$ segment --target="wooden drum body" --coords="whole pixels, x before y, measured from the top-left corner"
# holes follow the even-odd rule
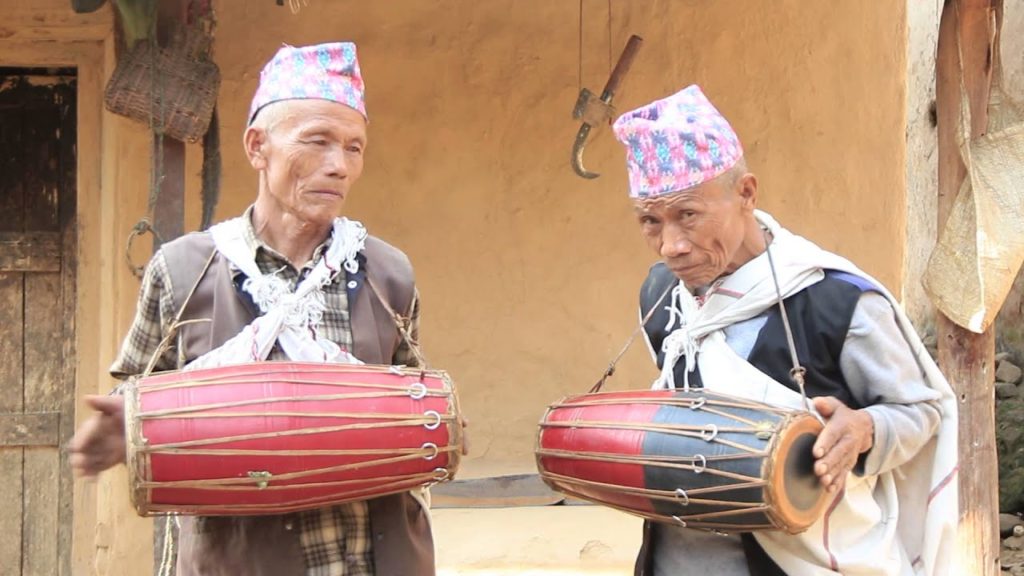
[[[278,514],[392,494],[450,479],[457,469],[463,440],[456,395],[450,377],[441,371],[384,366],[278,362],[264,362],[182,372],[170,372],[137,379],[127,388],[125,406],[129,477],[133,504],[140,514],[173,513],[208,515]]]
[[[794,534],[805,530],[820,517],[827,503],[827,494],[813,472],[812,447],[823,426],[813,415],[697,389],[679,390],[604,392],[568,397],[550,407],[540,423],[536,453],[540,475],[550,487],[569,495],[616,508],[645,518],[691,528],[728,532],[780,529]]]

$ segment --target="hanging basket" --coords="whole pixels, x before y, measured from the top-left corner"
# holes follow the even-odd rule
[[[220,82],[219,68],[208,58],[210,38],[200,30],[184,28],[175,37],[169,46],[161,48],[149,41],[138,41],[119,61],[106,87],[105,104],[108,111],[146,123],[163,134],[182,141],[197,142],[207,130],[216,101]]]

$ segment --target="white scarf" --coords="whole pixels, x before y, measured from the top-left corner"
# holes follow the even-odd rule
[[[361,223],[338,217],[333,223],[331,244],[306,277],[292,292],[286,281],[275,273],[263,274],[257,266],[252,248],[246,241],[247,215],[212,226],[210,230],[218,251],[247,276],[242,288],[250,295],[262,314],[231,339],[188,364],[185,370],[265,360],[278,341],[289,360],[315,362],[360,363],[356,358],[333,342],[321,337],[318,330],[325,310],[324,287],[331,283],[343,269],[351,274],[358,271],[357,254],[363,249],[367,233]]]
[[[823,279],[825,269],[841,270],[870,280],[892,304],[900,329],[914,353],[928,385],[938,393],[942,416],[937,435],[911,460],[892,471],[869,478],[847,477],[845,495],[830,504],[828,512],[807,531],[796,536],[774,531],[754,533],[758,542],[786,573],[806,575],[842,574],[935,576],[953,571],[951,557],[958,519],[957,460],[957,406],[953,392],[893,296],[853,263],[785,230],[770,215],[757,210],[756,217],[774,236],[770,248],[783,299]],[[709,389],[796,409],[805,407],[799,394],[768,377],[734,352],[726,342],[723,328],[757,316],[778,302],[767,254],[761,254],[714,287],[701,307],[681,284],[674,289],[670,309],[683,323],[664,340],[665,360],[661,376],[654,382],[653,389],[674,387],[673,365],[685,354],[688,372],[699,366],[704,386]],[[715,292],[742,294],[738,300]]]

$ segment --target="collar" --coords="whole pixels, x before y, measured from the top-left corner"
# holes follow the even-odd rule
[[[252,220],[254,209],[254,204],[250,204],[242,215],[245,225],[243,231],[243,239],[253,258],[258,261],[260,250],[283,262],[287,263],[288,259],[257,236]],[[330,246],[333,237],[329,234],[325,240],[315,248],[311,259],[300,269],[311,268],[319,260]],[[243,273],[234,264],[229,262],[229,267],[234,279]],[[365,260],[361,251],[358,256],[361,267]]]

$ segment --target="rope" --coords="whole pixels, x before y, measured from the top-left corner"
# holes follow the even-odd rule
[[[136,266],[132,259],[131,253],[134,240],[139,236],[146,233],[152,233],[159,243],[163,244],[163,239],[152,225],[149,217],[142,217],[133,227],[128,237],[125,250],[125,260],[132,273],[136,278],[141,280],[144,276],[145,266]]]
[[[608,0],[607,5],[607,24],[608,64],[609,76],[611,75],[612,69],[612,27],[611,23],[612,15],[611,13],[612,9],[611,0]]]
[[[657,309],[672,290],[674,286],[670,285],[662,294],[654,305],[643,318],[640,323],[627,340],[625,344],[613,360],[609,363],[608,367],[602,376],[589,391],[589,393],[595,393],[601,390],[608,378],[614,375],[617,364],[628,350],[646,324],[654,314]]]
[[[776,292],[789,352],[793,367],[790,372],[790,376],[797,385],[800,391],[802,399],[808,412],[814,415],[823,423],[823,419],[816,412],[806,394],[804,377],[807,370],[800,364],[796,349],[795,343],[778,280],[775,266],[770,248],[771,240],[768,229],[763,229],[765,244],[765,250],[768,256],[769,263]]]
[[[376,287],[370,276],[369,272],[366,273],[366,283],[391,317],[397,328],[402,338],[409,347],[417,361],[420,368],[427,369],[428,365],[417,343],[408,330],[411,322],[411,317],[404,317],[395,312]],[[416,293],[414,292],[412,301],[410,305],[410,315],[415,308],[417,301]]]
[[[583,37],[583,0],[579,0],[578,17],[578,91],[582,91],[582,59]]]

